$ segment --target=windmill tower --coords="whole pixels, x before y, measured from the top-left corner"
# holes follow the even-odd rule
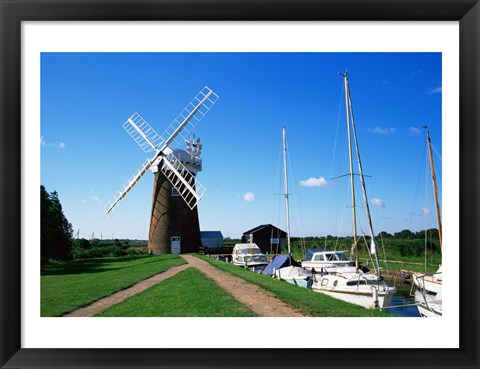
[[[196,175],[202,168],[202,162],[200,158],[201,146],[199,138],[191,137],[190,133],[196,125],[208,112],[219,98],[209,87],[204,87],[187,105],[165,131],[162,135],[157,134],[138,113],[133,114],[122,126],[146,153],[154,151],[154,156],[144,162],[127,183],[105,206],[106,213],[110,215],[113,211],[147,172],[150,169],[154,174],[154,180],[148,248],[150,254],[158,254],[188,252],[197,251],[200,245],[200,234],[197,205],[206,191],[205,187],[196,179]],[[186,151],[179,148],[181,144],[187,144]]]

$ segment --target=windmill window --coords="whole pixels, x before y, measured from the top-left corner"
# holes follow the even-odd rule
[[[172,187],[171,195],[172,197],[176,197],[180,196],[180,194],[177,187]]]

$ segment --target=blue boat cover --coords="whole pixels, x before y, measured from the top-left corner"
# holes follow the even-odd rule
[[[301,266],[301,264],[294,260],[292,256],[287,254],[285,255],[276,255],[272,258],[270,262],[263,271],[262,274],[268,275],[270,276],[274,274],[274,270],[280,269],[280,268],[292,265],[295,266]],[[289,262],[289,258],[291,258],[291,265]]]

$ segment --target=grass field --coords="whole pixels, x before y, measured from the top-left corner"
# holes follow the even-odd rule
[[[52,263],[46,266],[42,272],[41,279],[41,316],[47,317],[52,316],[59,316],[87,305],[101,298],[128,287],[144,279],[166,270],[170,267],[186,263],[179,255],[162,255],[160,256],[148,256],[86,259]]]
[[[115,257],[91,259],[52,263],[45,268],[41,277],[41,316],[60,316],[84,306],[176,265],[185,264],[184,260],[177,255],[162,255],[160,256]],[[203,317],[216,316],[254,316],[253,312],[234,299],[198,270],[190,268],[127,300],[103,312],[100,316],[166,316],[170,317],[181,316]],[[259,286],[271,292],[286,303],[298,309],[305,315],[321,317],[386,317],[391,315],[385,312],[367,309],[351,304],[259,274],[251,272],[242,268],[206,257],[198,256],[218,268]]]
[[[189,268],[135,296],[129,298],[123,302],[115,305],[97,315],[101,317],[222,317],[249,317],[256,316],[253,312],[229,295],[201,272],[194,268]]]
[[[249,271],[245,269],[225,262],[202,256],[197,257],[207,261],[218,268],[259,286],[273,293],[284,302],[298,309],[303,313],[307,315],[319,317],[388,317],[393,315],[383,311],[368,309],[352,304],[347,303],[320,293],[314,292],[310,289],[301,288],[280,280]]]

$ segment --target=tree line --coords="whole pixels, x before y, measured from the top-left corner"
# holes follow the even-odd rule
[[[41,266],[43,267],[47,261],[51,259],[60,260],[66,260],[71,258],[71,249],[73,234],[73,227],[68,221],[64,214],[58,195],[56,191],[49,193],[42,184],[40,187],[41,205]]]
[[[104,240],[94,239],[90,240],[84,239],[73,239],[73,229],[72,225],[65,217],[57,191],[48,192],[42,184],[40,187],[41,205],[41,267],[42,269],[49,260],[65,260],[109,256],[121,256],[146,254],[146,241],[132,240]]]
[[[41,202],[41,264],[42,268],[48,260],[65,260],[94,257],[136,255],[146,253],[146,241],[115,240],[99,240],[73,239],[73,228],[65,216],[57,192],[48,192],[42,184],[40,188]],[[393,254],[399,254],[403,256],[420,256],[425,250],[424,244],[419,240],[425,240],[425,231],[414,232],[406,229],[392,234],[383,231],[378,234],[377,239],[385,241],[386,248],[391,250]],[[329,235],[321,237],[292,238],[293,247],[298,249],[324,246],[336,248],[339,244],[346,248],[351,247],[352,237],[337,237]],[[427,247],[430,252],[439,253],[438,230],[434,228],[426,231],[428,240]],[[240,241],[225,239],[226,244]],[[368,236],[364,237],[369,240]]]
[[[438,229],[434,228],[429,229],[417,231],[418,232],[413,232],[407,229],[392,234],[385,231],[379,232],[375,239],[400,239],[404,240],[425,239],[427,234],[427,238],[434,240],[438,240],[439,236]],[[352,238],[352,236],[339,237],[337,236],[328,235],[326,236],[321,236],[307,237],[301,238],[308,241],[332,240],[342,239],[347,238]],[[291,240],[300,240],[300,237],[292,237]],[[357,234],[357,238],[361,238],[365,236]],[[367,235],[365,237],[368,239],[371,237]]]

